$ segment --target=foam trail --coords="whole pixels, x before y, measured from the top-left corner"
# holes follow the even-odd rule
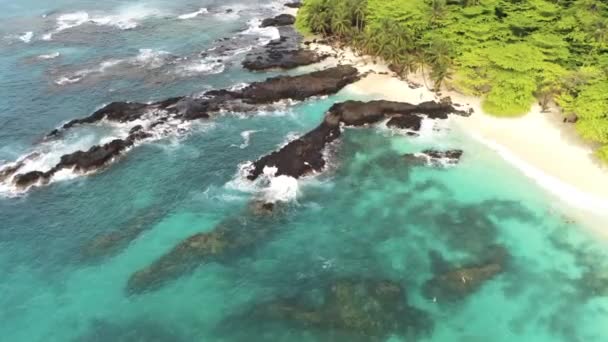
[[[209,11],[205,8],[200,8],[200,9],[194,12],[181,15],[180,15],[176,18],[183,20],[192,19],[200,15],[207,14],[208,12]]]
[[[582,191],[573,186],[545,173],[541,170],[527,163],[519,158],[505,147],[493,141],[489,140],[477,135],[473,135],[474,138],[496,152],[505,160],[514,166],[549,192],[575,208],[593,212],[599,215],[605,215],[608,210],[608,200]]]
[[[40,55],[36,58],[40,60],[45,60],[52,59],[56,58],[60,56],[60,54],[59,52],[55,52],[53,53]]]
[[[60,15],[57,19],[57,25],[54,30],[41,36],[43,40],[51,40],[53,35],[66,30],[77,27],[86,23],[90,23],[101,26],[108,26],[115,27],[122,30],[129,30],[137,27],[139,21],[152,16],[157,16],[161,14],[158,10],[149,8],[142,4],[124,7],[118,10],[115,14],[96,16],[92,16],[88,13],[84,11],[79,11]]]
[[[33,37],[34,33],[30,31],[22,34],[18,37],[22,42],[26,43],[30,43]]]
[[[249,130],[241,132],[241,137],[242,137],[244,141],[239,147],[240,149],[244,149],[249,146],[251,134],[258,132],[259,131],[253,130]]]
[[[210,61],[206,59],[201,60],[179,67],[178,73],[184,76],[190,76],[198,74],[217,74],[223,72],[225,68],[224,64],[216,61]]]

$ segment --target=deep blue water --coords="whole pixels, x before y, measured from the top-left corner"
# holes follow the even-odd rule
[[[248,184],[239,174],[239,166],[279,147],[286,141],[315,127],[333,102],[360,97],[346,90],[334,96],[280,105],[273,110],[247,115],[229,113],[213,120],[194,124],[187,132],[136,147],[106,170],[92,175],[62,180],[17,196],[3,188],[0,205],[0,341],[333,341],[374,340],[356,327],[357,316],[343,307],[315,324],[263,315],[269,303],[280,298],[298,298],[294,301],[330,305],[327,289],[348,278],[356,283],[390,280],[407,291],[407,302],[429,321],[424,332],[409,335],[389,328],[377,339],[395,341],[605,341],[608,337],[608,285],[607,242],[570,218],[565,207],[493,153],[448,122],[437,123],[438,130],[413,138],[380,128],[346,130],[343,141],[330,149],[331,168],[321,175],[268,188]],[[248,73],[239,66],[243,53],[217,61],[198,56],[218,44],[217,38],[245,35],[243,47],[260,44],[272,37],[273,31],[246,30],[256,26],[250,21],[280,12],[281,1],[58,1],[47,3],[37,0],[0,2],[0,161],[9,162],[35,149],[47,152],[35,165],[51,165],[64,152],[72,152],[124,133],[125,127],[103,124],[77,129],[58,142],[39,144],[44,135],[67,120],[86,115],[114,100],[151,101],[254,81],[277,73]],[[129,295],[125,288],[130,275],[155,261],[183,239],[245,214],[249,201],[258,196],[287,197],[279,217],[252,228],[269,230],[250,247],[217,262],[209,262],[147,294]],[[433,255],[441,254],[453,268],[474,263],[496,245],[506,249],[509,256],[502,272],[468,295],[452,301],[424,296],[424,283],[433,277]],[[97,234],[127,230],[135,225],[146,229],[139,237],[99,259],[84,259],[82,250]],[[428,148],[464,148],[465,156],[458,166],[445,169],[412,166],[400,155]],[[178,17],[202,9],[208,12],[188,19]],[[372,309],[359,307],[353,295],[354,313]],[[346,318],[350,326],[328,323]]]

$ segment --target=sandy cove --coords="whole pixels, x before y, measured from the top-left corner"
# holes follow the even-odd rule
[[[600,164],[593,156],[592,147],[577,136],[573,125],[563,123],[561,114],[555,108],[549,113],[543,113],[539,106],[533,106],[530,112],[523,116],[512,118],[499,118],[487,114],[482,110],[480,98],[464,95],[454,91],[442,89],[441,97],[449,96],[453,102],[474,109],[474,114],[469,117],[453,116],[454,123],[497,153],[548,192],[560,198],[568,207],[576,209],[570,215],[592,227],[606,233],[603,222],[608,222],[608,168]],[[337,49],[328,45],[312,43],[308,47],[319,52],[334,53],[336,57],[325,60],[324,64],[345,63],[354,65],[362,72],[370,72],[362,80],[347,87],[347,90],[358,93],[379,95],[386,100],[403,101],[413,103],[438,99],[439,95],[429,90],[430,83],[421,73],[409,75],[407,82],[398,78],[390,71],[385,63],[368,56],[358,57],[349,49]]]

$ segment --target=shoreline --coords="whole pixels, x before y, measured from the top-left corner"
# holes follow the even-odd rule
[[[474,113],[469,117],[453,117],[452,122],[470,136],[492,150],[524,175],[533,181],[550,195],[559,198],[569,209],[568,214],[606,236],[606,227],[601,227],[601,222],[608,219],[608,168],[599,164],[594,158],[591,146],[578,137],[572,124],[563,124],[561,114],[554,107],[549,113],[543,113],[538,105],[534,105],[525,116],[505,118],[493,116],[485,113],[481,106],[481,98],[464,95],[455,91],[442,89],[441,97],[450,97],[454,104],[473,109]],[[330,58],[321,64],[347,63],[352,64],[362,72],[370,72],[366,77],[344,89],[359,94],[378,95],[386,100],[403,101],[413,103],[440,99],[438,95],[425,86],[426,81],[421,73],[409,74],[407,82],[396,77],[385,63],[368,56],[357,56],[348,48],[342,49],[319,43],[311,43],[309,48],[319,52],[334,53],[338,56]]]

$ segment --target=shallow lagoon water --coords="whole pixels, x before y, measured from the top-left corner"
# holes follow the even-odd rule
[[[265,304],[280,298],[301,298],[306,302],[323,303],[324,291],[339,279],[391,280],[407,291],[407,302],[432,321],[432,328],[411,336],[389,331],[377,339],[389,341],[604,341],[608,335],[607,279],[606,242],[580,223],[572,221],[563,205],[487,148],[465,134],[447,120],[419,137],[410,137],[379,127],[346,130],[341,141],[330,148],[331,165],[325,173],[299,180],[297,197],[283,205],[281,216],[269,224],[272,232],[249,248],[220,261],[205,264],[154,291],[130,296],[125,289],[129,277],[193,234],[213,230],[220,221],[242,215],[250,200],[260,194],[238,176],[239,165],[272,151],[292,137],[314,128],[332,103],[355,97],[346,90],[335,96],[281,106],[274,111],[249,115],[228,114],[210,122],[197,123],[185,134],[137,147],[104,172],[51,184],[22,196],[0,198],[0,336],[7,341],[374,341],[349,329],[333,329],[256,315]],[[137,19],[138,27],[126,30],[102,26],[77,32],[65,31],[46,42],[36,38],[54,28],[55,18],[40,22],[42,13],[120,13],[126,2],[61,1],[50,6],[36,1],[0,4],[9,25],[1,27],[4,38],[26,31],[34,31],[31,43],[8,37],[0,44],[0,123],[0,159],[8,161],[27,151],[46,133],[68,119],[80,117],[113,100],[152,100],[242,83],[276,74],[246,73],[234,62],[221,73],[151,78],[154,69],[105,75],[62,86],[53,82],[61,75],[95,66],[105,60],[132,58],[145,48],[193,58],[217,39],[243,31],[250,19],[273,11],[242,11],[233,16],[180,20],[175,18],[203,7],[260,6],[251,4],[180,1],[140,3],[161,14]],[[458,300],[438,300],[424,295],[425,282],[433,277],[432,254],[441,256],[454,267],[470,264],[496,245],[505,247],[509,256],[503,272],[466,297]],[[138,238],[107,256],[92,260],[82,257],[83,246],[99,233],[125,229],[136,222],[146,228]],[[401,154],[429,148],[461,148],[466,152],[459,166],[438,169],[406,163]],[[74,144],[92,144],[101,130],[75,130]],[[32,57],[58,51],[59,58],[33,62]],[[254,130],[247,145],[241,133]],[[603,277],[598,286],[592,286],[593,275]]]

